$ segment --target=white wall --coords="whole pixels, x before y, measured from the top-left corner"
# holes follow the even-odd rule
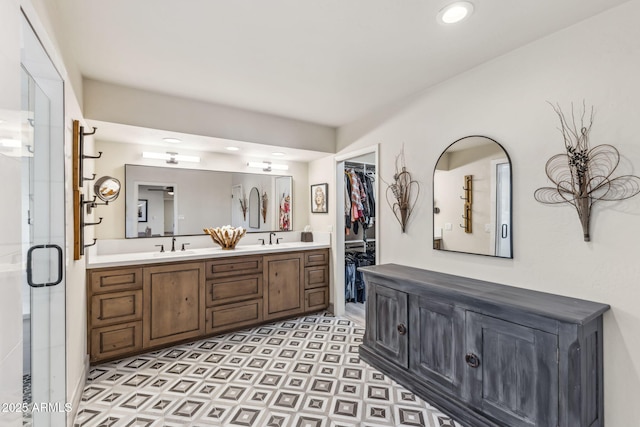
[[[331,153],[335,152],[335,128],[318,124],[204,102],[176,97],[93,80],[85,79],[83,84],[85,114],[87,118],[97,120],[206,136],[286,147],[290,147]]]
[[[613,307],[604,318],[604,364],[606,424],[610,426],[637,425],[640,418],[640,360],[636,357],[640,352],[640,296],[638,255],[640,228],[640,196],[620,203],[604,203],[596,207],[592,217],[591,242],[585,244],[576,212],[571,206],[553,208],[536,202],[533,197],[534,189],[548,184],[544,170],[546,159],[564,150],[557,117],[546,101],[559,102],[567,112],[572,101],[580,104],[583,99],[596,107],[595,123],[592,129],[591,145],[607,143],[615,145],[623,155],[620,173],[640,173],[640,136],[637,125],[640,108],[640,32],[636,17],[640,16],[640,1],[635,0],[586,21],[526,46],[423,92],[401,106],[394,106],[371,117],[340,129],[338,145],[341,153],[380,142],[380,169],[387,182],[393,173],[395,156],[399,153],[403,143],[408,169],[421,184],[421,194],[415,214],[406,234],[402,234],[388,207],[383,205],[381,211],[381,261],[398,263],[607,303]],[[511,157],[513,170],[514,260],[431,251],[432,223],[432,172],[440,153],[452,142],[466,135],[486,135],[501,143]]]

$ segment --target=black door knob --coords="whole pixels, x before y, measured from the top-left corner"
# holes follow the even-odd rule
[[[478,356],[472,353],[468,353],[465,357],[465,360],[468,365],[473,368],[477,368],[480,364],[480,360],[479,360]]]
[[[397,331],[398,331],[400,335],[405,335],[407,331],[406,326],[403,324],[398,324],[397,327]]]

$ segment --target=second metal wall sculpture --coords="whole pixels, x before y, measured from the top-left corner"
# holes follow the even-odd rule
[[[556,187],[543,187],[536,190],[534,196],[537,201],[547,204],[569,203],[576,208],[583,230],[584,241],[591,241],[589,228],[591,211],[595,201],[617,201],[627,199],[640,193],[640,178],[633,175],[613,176],[614,172],[620,163],[620,154],[616,148],[608,144],[599,145],[592,148],[589,147],[589,133],[593,124],[594,111],[592,106],[588,119],[586,106],[583,102],[583,108],[578,127],[572,103],[570,122],[566,118],[559,105],[552,106],[560,120],[560,129],[564,139],[566,153],[557,154],[548,160],[545,168],[547,176]]]

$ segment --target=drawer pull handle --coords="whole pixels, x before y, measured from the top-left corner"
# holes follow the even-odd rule
[[[476,368],[480,365],[480,361],[477,355],[476,355],[472,353],[468,353],[465,357],[465,360],[468,365],[472,368]]]
[[[398,331],[400,335],[405,335],[407,331],[406,326],[403,324],[398,324],[397,327],[397,331]]]

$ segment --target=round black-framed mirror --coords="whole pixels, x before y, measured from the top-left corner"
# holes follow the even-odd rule
[[[104,202],[108,203],[116,200],[119,195],[121,189],[121,185],[119,180],[113,177],[109,176],[104,176],[99,178],[94,185],[94,192],[97,197]]]

